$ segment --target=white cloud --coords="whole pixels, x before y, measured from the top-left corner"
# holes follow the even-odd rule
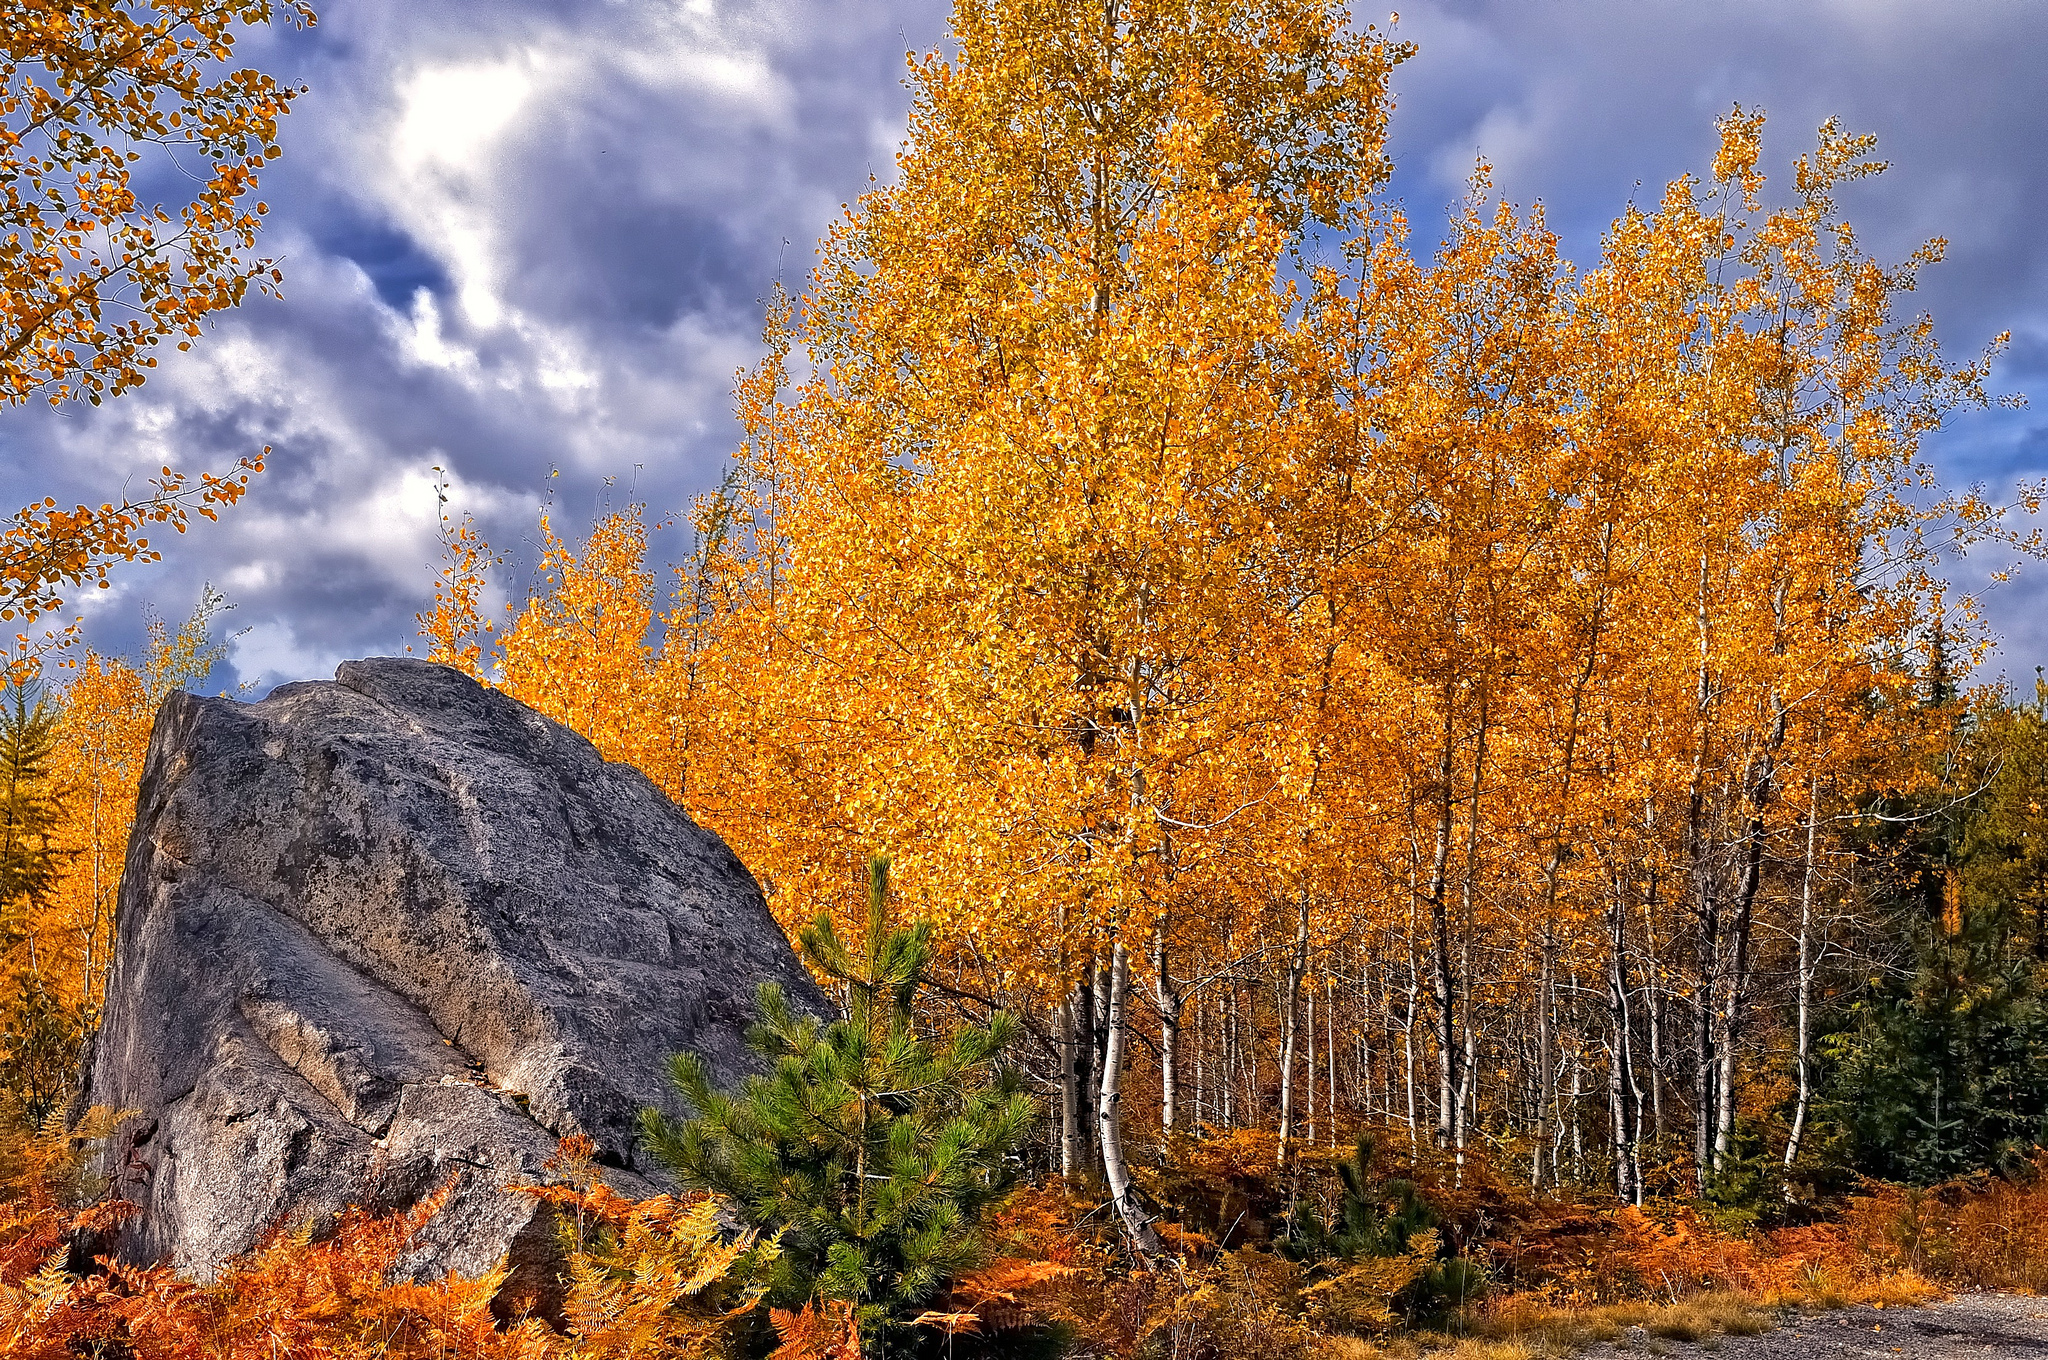
[[[382,156],[372,152],[365,159],[384,159],[391,169],[384,183],[387,209],[410,233],[437,253],[455,282],[459,302],[469,323],[487,331],[504,321],[505,307],[500,295],[502,252],[498,238],[503,212],[509,133],[545,79],[549,63],[530,52],[512,59],[430,66],[416,71],[401,84]]]
[[[400,166],[415,170],[429,163],[470,176],[485,170],[496,139],[521,110],[533,91],[538,59],[530,54],[518,60],[429,68],[415,73],[400,89],[395,151]]]
[[[445,336],[439,304],[431,290],[423,287],[415,289],[407,324],[397,327],[403,352],[407,358],[418,364],[448,371],[473,391],[481,385],[479,358],[474,349],[450,342]]]
[[[228,661],[235,671],[238,685],[261,691],[288,680],[329,677],[347,656],[345,652],[299,638],[290,624],[282,619],[272,619],[246,627],[229,641]]]
[[[730,375],[756,358],[760,299],[777,276],[801,284],[818,234],[874,172],[890,179],[903,125],[902,52],[941,40],[943,0],[829,7],[814,0],[507,0],[463,6],[356,0],[295,43],[311,92],[285,124],[285,158],[266,174],[268,252],[284,257],[287,303],[253,300],[137,391],[94,411],[0,411],[0,479],[97,501],[161,465],[216,468],[269,442],[277,451],[245,504],[167,544],[165,563],[118,573],[116,589],[82,601],[96,643],[134,650],[139,600],[180,617],[205,579],[227,587],[257,630],[238,644],[237,664],[277,679],[327,674],[341,657],[403,648],[437,561],[430,465],[451,469],[453,510],[473,513],[496,547],[522,552],[544,487],[560,487],[557,524],[575,530],[615,476],[661,511],[677,510],[722,475],[733,439]],[[2048,11],[2031,0],[1992,0],[1929,25],[1900,0],[1723,0],[1701,7],[1627,1],[1414,0],[1397,32],[1423,49],[1399,74],[1392,135],[1419,244],[1430,241],[1480,151],[1493,158],[1502,193],[1521,202],[1540,196],[1577,257],[1642,179],[1649,190],[1711,156],[1711,117],[1737,98],[1772,112],[1771,158],[1781,163],[1829,112],[1879,132],[1897,168],[1856,200],[1869,245],[1889,255],[1942,231],[1956,248],[1920,294],[1959,355],[2002,327],[2048,316],[2048,239],[2023,229],[2048,211],[2048,116],[2030,62],[2048,36]],[[1968,435],[1936,451],[1959,480],[2005,477],[2048,443],[1983,445]],[[2032,588],[1993,593],[1992,615],[2035,648],[2048,644]],[[2048,344],[2017,349],[2000,387],[2048,386]]]

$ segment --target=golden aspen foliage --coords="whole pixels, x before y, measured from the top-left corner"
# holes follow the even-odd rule
[[[167,337],[186,348],[209,314],[240,302],[250,286],[269,292],[279,278],[272,260],[250,256],[266,205],[250,200],[261,168],[277,154],[277,124],[300,91],[251,68],[226,69],[240,35],[279,16],[301,26],[314,20],[304,0],[160,1],[81,4],[74,0],[18,0],[0,14],[0,366],[0,404],[12,405],[42,394],[54,404],[73,397],[94,403],[139,384],[155,362],[149,351]],[[137,194],[136,177],[163,162],[184,166],[191,197],[183,204],[150,203]]]
[[[50,496],[15,513],[0,538],[0,621],[25,626],[64,607],[61,591],[70,586],[108,587],[115,563],[162,560],[145,531],[152,525],[165,525],[183,534],[194,514],[211,521],[246,493],[250,477],[264,469],[264,454],[241,459],[232,474],[201,473],[196,480],[165,466],[150,482],[151,493],[139,499],[65,510]],[[75,625],[36,637],[24,631],[13,635],[8,675],[32,675],[42,657],[77,639]]]
[[[69,680],[48,699],[52,721],[48,754],[35,792],[51,809],[46,841],[54,873],[48,887],[9,904],[9,930],[0,960],[6,991],[0,997],[0,1071],[19,1106],[8,1113],[34,1126],[62,1101],[72,1082],[82,1044],[99,1020],[113,951],[118,893],[152,724],[161,702],[172,690],[201,681],[226,649],[210,637],[211,624],[227,602],[208,587],[191,616],[175,630],[152,618],[147,653],[139,670],[91,651],[65,662]]]
[[[495,644],[495,622],[485,617],[485,596],[490,587],[489,571],[502,563],[502,557],[491,550],[467,513],[456,521],[449,509],[448,485],[445,478],[437,484],[438,536],[443,555],[434,583],[432,612],[415,616],[420,636],[428,641],[428,659],[482,679],[485,653]]]
[[[1986,402],[1990,355],[1954,364],[1902,302],[1940,243],[1886,266],[1861,251],[1841,191],[1875,169],[1871,142],[1827,123],[1781,189],[1761,172],[1762,115],[1738,108],[1722,120],[1712,169],[1615,218],[1585,269],[1566,261],[1540,210],[1501,202],[1482,163],[1434,246],[1376,201],[1389,72],[1408,49],[1317,4],[1080,6],[962,4],[951,55],[912,59],[913,109],[895,180],[846,208],[802,297],[773,296],[761,363],[737,379],[744,436],[732,475],[693,512],[694,546],[663,609],[638,512],[602,518],[581,550],[545,530],[545,580],[507,634],[498,682],[644,771],[736,848],[792,931],[821,908],[850,917],[868,855],[890,854],[906,914],[930,922],[950,997],[1023,1015],[1040,1078],[1060,1093],[1059,1165],[1077,1179],[1101,1172],[1132,1239],[1154,1249],[1120,1146],[1129,1113],[1168,1150],[1182,1128],[1278,1129],[1260,1153],[1288,1164],[1355,1124],[1405,1124],[1411,1151],[1436,1143],[1457,1180],[1483,1144],[1539,1188],[1599,1175],[1623,1198],[1710,1192],[1762,1127],[1795,1159],[1811,1099],[1813,995],[1859,902],[1857,808],[1924,788],[1955,728],[1924,702],[1931,671],[1984,636],[1940,578],[1945,552],[1980,542],[2038,551],[1979,496],[1939,494],[1920,445],[1952,411]],[[475,600],[488,550],[455,542],[428,630],[455,665],[483,664]],[[1157,1082],[1157,1103],[1126,1101],[1125,1067]]]
[[[1119,1161],[1114,1077],[1127,1036],[1129,958],[1160,930],[1181,876],[1199,872],[1206,836],[1275,792],[1241,778],[1270,714],[1240,702],[1232,680],[1267,628],[1244,569],[1269,527],[1257,504],[1267,465],[1297,436],[1299,397],[1288,342],[1299,299],[1284,270],[1311,230],[1350,230],[1379,179],[1389,71],[1408,51],[1327,4],[1097,6],[1051,3],[955,9],[956,56],[912,63],[913,110],[895,185],[870,191],[832,231],[795,329],[814,374],[749,439],[775,459],[752,478],[774,486],[774,720],[813,737],[803,763],[830,772],[807,792],[830,818],[764,867],[780,893],[829,900],[856,845],[889,850],[915,909],[999,961],[1006,983],[1062,989],[1100,958],[1109,970],[1099,1138],[1122,1215],[1145,1240]]]
[[[143,760],[156,707],[144,676],[121,662],[87,650],[65,685],[59,739],[67,779],[65,848],[70,856],[69,869],[40,927],[61,993],[72,1003],[97,1015],[104,975],[111,959],[116,903]]]
[[[1226,15],[1203,6],[1055,6],[962,6],[954,18],[959,57],[913,65],[914,112],[896,186],[871,192],[834,231],[796,331],[817,376],[772,411],[755,410],[747,469],[776,507],[756,551],[773,566],[778,719],[832,744],[829,838],[766,867],[782,890],[804,894],[838,875],[852,846],[890,844],[907,894],[1049,981],[1072,964],[1047,945],[1143,937],[1165,879],[1191,851],[1173,833],[1223,816],[1205,774],[1246,731],[1230,726],[1223,677],[1257,632],[1238,592],[1240,559],[1264,529],[1252,496],[1261,462],[1285,439],[1289,290],[1278,271],[1306,223],[1347,226],[1379,175],[1386,72],[1406,51],[1319,5],[1268,5]]]
[[[580,555],[556,535],[548,517],[542,516],[540,573],[547,586],[528,601],[504,636],[498,683],[506,692],[589,738],[607,759],[632,762],[673,793],[673,734],[662,713],[661,696],[649,684],[655,655],[649,634],[655,619],[653,574],[645,566],[647,528],[640,506],[607,515],[593,529]]]
[[[298,26],[314,22],[305,0],[159,0],[155,3],[24,0],[0,8],[0,409],[31,400],[100,402],[140,384],[157,362],[152,350],[167,339],[186,350],[213,313],[240,303],[249,292],[273,293],[282,276],[272,260],[252,254],[265,204],[254,200],[259,171],[277,155],[278,123],[301,90],[253,68],[230,68],[235,44],[246,31],[282,19]],[[65,509],[48,497],[15,513],[0,544],[0,620],[27,623],[60,609],[65,586],[104,585],[113,562],[156,559],[145,529],[164,524],[182,533],[193,513],[209,518],[241,497],[263,458],[254,455],[228,474],[191,476],[165,467],[140,498]],[[187,196],[183,202],[149,202],[138,185],[160,168],[171,169]]]

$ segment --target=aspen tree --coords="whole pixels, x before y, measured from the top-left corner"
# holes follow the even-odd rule
[[[1119,1108],[1131,955],[1168,910],[1167,877],[1232,810],[1213,794],[1233,782],[1204,772],[1227,753],[1228,663],[1258,636],[1241,617],[1239,559],[1263,528],[1247,493],[1287,430],[1284,341],[1290,302],[1278,265],[1310,225],[1349,226],[1365,191],[1381,177],[1386,71],[1406,53],[1321,0],[1258,4],[961,4],[952,22],[958,57],[915,62],[909,135],[895,186],[870,192],[833,232],[796,326],[817,375],[771,414],[783,473],[776,636],[809,663],[783,694],[789,706],[850,718],[843,820],[896,849],[907,898],[957,874],[985,887],[991,917],[962,922],[1005,951],[1059,930],[1049,987],[1071,988],[1080,960],[1099,960],[1101,1057],[1091,1104],[1110,1190],[1134,1240],[1154,1242],[1125,1176]]]
[[[915,65],[916,109],[898,180],[847,210],[802,301],[771,305],[768,359],[739,383],[746,442],[731,480],[697,509],[698,539],[657,650],[643,531],[608,519],[581,550],[550,540],[550,579],[514,626],[504,682],[647,771],[735,846],[790,929],[794,910],[856,911],[855,872],[872,851],[892,852],[905,914],[931,924],[937,958],[1027,1021],[1046,1087],[1060,1092],[1056,1160],[1074,1178],[1101,1176],[1131,1238],[1150,1242],[1123,1115],[1135,1008],[1157,1007],[1159,1129],[1277,1127],[1284,1160],[1307,1125],[1378,1114],[1458,1154],[1481,1130],[1540,1189],[1595,1176],[1632,1201],[1725,1167],[1768,1042],[1757,1003],[1790,1002],[1803,895],[1792,865],[1840,854],[1810,795],[1910,773],[1928,739],[1912,702],[1914,640],[1941,604],[1936,535],[1996,533],[1981,502],[1918,503],[1916,441],[1956,404],[1980,400],[1984,365],[1943,362],[1925,325],[1890,316],[1917,263],[1887,271],[1862,258],[1831,199],[1869,145],[1827,128],[1783,209],[1764,208],[1753,115],[1728,118],[1715,171],[1614,222],[1589,273],[1565,265],[1539,215],[1493,202],[1481,178],[1434,255],[1418,255],[1398,214],[1366,210],[1391,47],[1372,36],[1313,37],[1328,11],[964,7],[960,59]],[[1331,117],[1349,129],[1353,183],[1334,198],[1290,137]],[[1217,77],[1246,42],[1307,73],[1279,95]],[[1311,258],[1303,234],[1315,223],[1342,247]],[[1317,970],[1323,1035],[1303,1030]]]
[[[38,398],[98,404],[140,384],[156,365],[155,348],[165,340],[187,350],[214,313],[240,303],[251,289],[272,294],[282,277],[274,260],[252,254],[266,204],[253,201],[260,171],[279,155],[279,123],[302,90],[255,69],[225,69],[239,38],[275,20],[309,26],[314,12],[303,0],[153,0],[82,4],[75,0],[13,0],[0,10],[0,410]],[[152,525],[183,532],[194,514],[210,519],[240,498],[263,461],[245,457],[230,474],[192,477],[164,467],[142,495],[67,509],[48,496],[17,511],[0,536],[0,620],[26,625],[61,608],[69,587],[105,587],[113,565],[157,557],[148,535]],[[183,202],[149,201],[144,186],[178,185]]]

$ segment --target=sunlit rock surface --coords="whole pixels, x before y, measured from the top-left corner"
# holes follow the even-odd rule
[[[103,1166],[143,1211],[125,1230],[120,1253],[205,1274],[276,1224],[328,1220],[349,1203],[396,1210],[451,1186],[410,1265],[418,1277],[546,1256],[553,1229],[511,1185],[531,1183],[562,1134],[588,1134],[618,1190],[650,1192],[660,1177],[634,1143],[638,1109],[672,1102],[664,1064],[673,1051],[697,1050],[726,1083],[750,1067],[741,1039],[759,981],[776,980],[802,1006],[824,1006],[736,856],[631,767],[606,762],[584,738],[450,669],[408,659],[346,662],[333,681],[282,686],[258,704],[175,695],[156,718],[121,891],[117,950],[84,1103],[135,1111],[103,1151]]]

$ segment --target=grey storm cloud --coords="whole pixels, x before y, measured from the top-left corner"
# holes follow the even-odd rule
[[[86,606],[88,635],[110,651],[136,647],[146,604],[176,618],[209,580],[235,600],[231,682],[267,685],[329,672],[339,659],[406,646],[437,560],[434,466],[494,543],[530,563],[536,513],[549,495],[567,532],[629,496],[671,515],[719,479],[734,440],[730,380],[756,353],[762,301],[777,277],[799,283],[839,206],[890,172],[906,109],[903,54],[943,40],[943,4],[486,2],[335,4],[312,32],[264,35],[244,56],[309,85],[263,193],[272,208],[265,249],[284,259],[286,300],[250,302],[136,392],[98,409],[0,411],[0,465],[16,495],[101,500],[163,465],[216,467],[268,443],[272,464],[243,505],[167,546],[163,563],[129,570]],[[1394,193],[1425,238],[1482,155],[1507,198],[1542,202],[1574,258],[1588,259],[1614,213],[1712,157],[1712,120],[1738,101],[1771,113],[1767,158],[1782,167],[1828,115],[1877,134],[1892,172],[1855,188],[1848,204],[1871,249],[1895,257],[1933,234],[1950,240],[1950,261],[1928,275],[1920,297],[1959,356],[2008,327],[2015,339],[1996,376],[2001,390],[2048,386],[2048,122],[2034,63],[2048,46],[2048,8],[2037,4],[1586,0],[1448,1],[1405,8],[1396,32],[1421,46],[1397,77]],[[1961,419],[1930,448],[1946,480],[1997,486],[2048,472],[2048,417],[2004,410]],[[2007,640],[1995,662],[2019,672],[2048,652],[2048,592],[2039,569],[1987,594],[1987,610]],[[1974,590],[2002,560],[1957,563],[1956,580]],[[655,551],[679,557],[687,546],[673,528]]]

